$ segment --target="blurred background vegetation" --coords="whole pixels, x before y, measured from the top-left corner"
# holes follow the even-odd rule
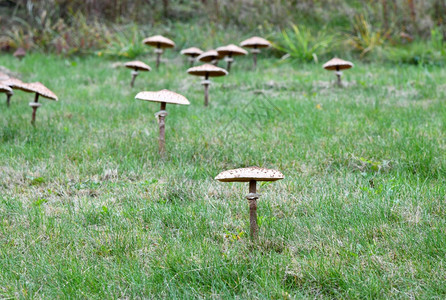
[[[65,55],[94,53],[99,55],[118,56],[132,58],[149,51],[140,41],[149,35],[162,34],[175,40],[178,50],[189,45],[209,49],[229,43],[238,43],[244,38],[254,35],[260,35],[274,42],[274,49],[270,54],[292,62],[312,61],[317,62],[335,55],[369,61],[389,61],[393,63],[422,64],[444,64],[446,55],[445,45],[446,35],[446,0],[236,0],[150,0],[142,1],[120,0],[1,0],[0,5],[0,50],[10,52],[20,47],[28,51],[50,52]]]

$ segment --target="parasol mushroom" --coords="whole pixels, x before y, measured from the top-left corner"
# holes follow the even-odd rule
[[[233,44],[217,48],[216,50],[220,56],[224,56],[227,63],[227,71],[230,72],[231,63],[233,62],[233,56],[247,55],[248,53],[247,51]]]
[[[200,84],[204,85],[205,91],[204,106],[208,106],[209,98],[209,93],[208,91],[210,83],[209,77],[215,77],[224,76],[228,74],[228,73],[225,69],[209,64],[205,64],[200,66],[189,68],[186,73],[197,76],[204,76],[204,80]]]
[[[10,98],[13,94],[13,93],[12,89],[8,86],[1,83],[0,84],[0,92],[2,93],[6,93],[7,97],[7,104],[8,108],[10,104]]]
[[[0,83],[9,87],[12,89],[18,89],[22,86],[26,85],[27,84],[18,79],[14,78],[9,78],[7,79],[0,82]],[[9,108],[10,104],[10,100],[12,96],[15,93],[12,91],[9,93],[7,93],[7,105]]]
[[[19,59],[20,60],[21,60],[25,57],[26,53],[25,49],[21,47],[19,47],[13,54],[13,56]]]
[[[197,57],[197,60],[203,62],[210,63],[217,66],[218,60],[222,58],[216,50],[209,50],[205,52],[204,52]]]
[[[153,92],[151,91],[146,91],[140,92],[135,96],[135,100],[136,99],[161,103],[161,110],[154,115],[157,117],[159,126],[159,152],[163,157],[165,153],[165,118],[168,114],[166,110],[166,104],[168,103],[172,104],[189,105],[190,103],[185,97],[181,95],[171,91],[164,89],[162,90]]]
[[[133,71],[131,72],[132,78],[130,85],[132,87],[134,86],[134,82],[136,78],[138,75],[138,71],[149,71],[152,69],[148,65],[140,61],[132,61],[125,63],[125,67],[132,69]]]
[[[192,67],[196,59],[196,57],[203,53],[204,52],[200,49],[195,47],[191,47],[191,48],[184,49],[179,52],[183,55],[184,55],[188,56],[190,64],[190,67]]]
[[[176,44],[171,40],[167,38],[160,35],[154,35],[156,36],[149,37],[143,40],[143,43],[152,46],[156,47],[155,52],[157,54],[156,63],[156,68],[158,69],[160,61],[160,57],[163,52],[164,47],[165,48],[173,48]]]
[[[251,52],[253,55],[254,65],[254,69],[256,68],[257,62],[257,54],[260,53],[260,49],[263,48],[267,48],[271,46],[271,43],[265,39],[255,36],[241,42],[240,46],[248,48],[251,48]]]
[[[342,70],[351,68],[354,66],[353,63],[335,57],[329,61],[324,64],[323,67],[324,69],[332,71],[334,70],[336,71],[335,73],[337,77],[337,82],[338,86],[342,86],[341,79],[342,74]]]
[[[39,96],[46,98],[51,100],[58,101],[58,97],[50,90],[41,83],[39,82],[35,82],[33,83],[28,83],[18,84],[17,83],[16,88],[26,92],[35,93],[35,97],[34,102],[29,102],[29,106],[33,108],[32,118],[31,123],[34,127],[35,123],[36,113],[37,109],[42,105],[38,102]]]
[[[224,182],[249,182],[249,193],[246,197],[249,203],[250,215],[250,235],[252,240],[257,240],[258,236],[257,213],[257,201],[260,195],[256,193],[256,185],[257,181],[274,181],[283,179],[284,175],[280,172],[276,170],[262,168],[256,167],[250,167],[246,168],[242,168],[224,171],[217,175],[214,179]]]

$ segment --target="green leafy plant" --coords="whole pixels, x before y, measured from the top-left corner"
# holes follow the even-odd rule
[[[347,37],[347,44],[353,47],[355,50],[360,52],[360,56],[361,58],[377,49],[381,48],[384,44],[386,40],[385,36],[388,36],[388,32],[384,33],[379,30],[375,30],[363,15],[355,16],[355,20],[353,24],[353,33]]]
[[[273,43],[274,48],[287,53],[284,57],[294,59],[300,61],[318,61],[318,56],[326,54],[332,45],[333,47],[334,35],[327,34],[325,30],[321,30],[316,34],[308,28],[304,26],[299,26],[292,24],[290,29],[282,31],[280,38]]]

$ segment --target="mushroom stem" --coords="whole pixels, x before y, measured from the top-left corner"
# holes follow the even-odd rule
[[[206,107],[208,106],[209,98],[209,83],[204,82],[204,91],[205,95],[204,102],[204,106]],[[205,81],[206,81],[209,80],[209,75],[207,72],[205,76]]]
[[[261,52],[260,51],[260,49],[257,49],[256,45],[251,52],[253,56],[254,66],[254,70],[256,69],[257,63],[257,53]]]
[[[341,76],[340,70],[339,66],[336,66],[336,71],[337,81],[337,85],[340,87],[342,87]]]
[[[161,54],[162,54],[162,49],[160,48],[160,44],[158,43],[156,51],[156,56],[157,54],[156,61],[156,69],[160,68],[159,67]]]
[[[249,183],[249,193],[246,197],[249,203],[250,217],[250,236],[252,241],[256,241],[258,238],[258,234],[257,213],[257,200],[259,197],[257,193],[256,195],[256,180],[251,180]]]
[[[14,93],[7,93],[7,99],[6,104],[7,102],[7,107],[10,107],[10,101],[13,94]]]
[[[195,60],[195,56],[191,56],[189,57],[190,67],[193,67],[194,65]]]
[[[165,102],[161,102],[161,106],[160,110],[161,110],[159,114],[158,113],[159,129],[159,151],[162,157],[163,156],[165,155],[165,116],[167,115],[165,111],[166,109],[166,104]]]
[[[135,70],[131,72],[132,78],[130,85],[132,88],[134,85],[135,80],[138,75],[138,72],[136,68]]]
[[[227,61],[227,70],[229,73],[231,66],[231,64],[233,60],[232,57],[232,53],[229,53]]]
[[[33,109],[31,124],[34,126],[35,126],[36,112],[39,106],[38,107],[37,105],[32,107]],[[37,92],[35,95],[34,103],[38,103],[39,94]]]

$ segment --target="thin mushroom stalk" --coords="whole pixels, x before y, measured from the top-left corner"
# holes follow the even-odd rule
[[[42,105],[39,103],[38,102],[39,94],[37,93],[36,92],[34,102],[29,103],[30,107],[32,107],[33,110],[32,115],[31,123],[34,127],[35,126],[35,122],[37,109]]]
[[[7,95],[6,104],[7,102],[7,106],[9,109],[10,105],[10,101],[13,94],[13,92],[5,94]]]
[[[337,77],[337,85],[340,87],[342,87],[341,77],[342,75],[342,71],[340,71],[340,69],[337,65],[336,70],[336,72],[335,73]]]
[[[260,53],[260,49],[256,48],[254,48],[251,50],[252,56],[253,54],[254,69],[256,69],[257,63],[257,54]]]
[[[162,157],[165,155],[165,118],[168,114],[166,110],[166,104],[165,102],[161,102],[161,104],[160,111],[155,114],[158,120],[159,128],[159,151]]]
[[[132,78],[130,85],[133,89],[134,85],[135,80],[139,73],[138,73],[137,69],[135,69],[131,72]]]
[[[258,232],[259,230],[257,222],[257,199],[258,201],[260,195],[256,193],[256,181],[252,179],[249,183],[249,193],[246,197],[249,203],[250,225],[250,236],[253,241],[259,240],[258,239]]]
[[[206,73],[205,78],[201,83],[204,87],[204,106],[206,107],[208,106],[209,98],[209,86],[210,84],[209,75],[210,74]]]
[[[163,52],[163,49],[161,49],[159,43],[157,47],[155,50],[156,56],[157,54],[156,59],[156,69],[159,69],[160,59]]]
[[[230,72],[231,65],[234,60],[232,57],[232,54],[229,54],[225,59],[227,63],[227,71]]]

